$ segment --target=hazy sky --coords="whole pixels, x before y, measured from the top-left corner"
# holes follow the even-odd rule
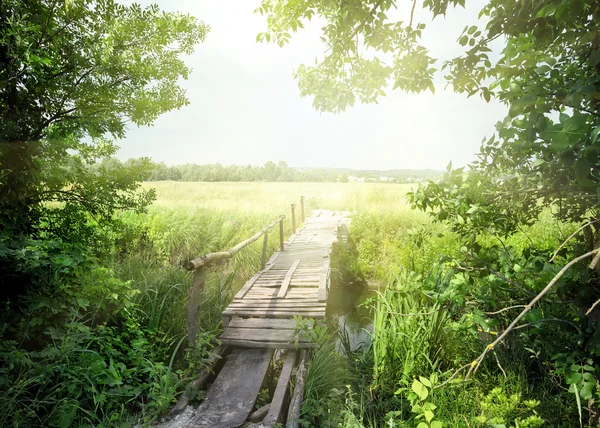
[[[161,116],[152,127],[130,128],[118,154],[121,159],[144,156],[170,164],[197,163],[247,164],[260,165],[269,160],[283,160],[292,166],[323,166],[362,169],[428,168],[443,169],[451,159],[456,167],[472,161],[483,137],[492,135],[494,124],[505,116],[507,110],[501,105],[444,91],[443,80],[436,87],[436,94],[426,93],[413,96],[392,90],[378,104],[358,105],[341,114],[319,113],[312,108],[312,99],[300,97],[296,82],[291,75],[300,63],[313,63],[316,56],[321,57],[324,49],[319,40],[320,30],[316,22],[294,36],[291,43],[283,48],[255,42],[256,34],[266,29],[265,18],[252,12],[260,5],[260,0],[154,0],[164,10],[176,10],[194,15],[212,27],[207,38],[186,61],[193,69],[189,80],[183,82],[191,105]],[[465,25],[474,23],[479,9],[461,10],[449,12],[447,19],[437,18],[432,24],[425,14],[421,20],[428,24],[424,42],[434,57],[446,57],[461,52],[456,40]],[[142,6],[152,2],[142,1]]]

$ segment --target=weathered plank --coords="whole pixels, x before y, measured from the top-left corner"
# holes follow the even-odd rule
[[[233,328],[257,328],[270,329],[268,328],[277,329],[295,329],[297,322],[293,319],[281,319],[259,318],[240,318],[234,317],[231,321],[228,327]]]
[[[312,348],[316,346],[314,343],[308,342],[289,343],[279,342],[249,341],[251,340],[238,340],[226,339],[221,342],[226,345],[231,346],[246,348],[278,349],[299,349]]]
[[[263,420],[263,424],[267,426],[273,425],[283,421],[284,412],[283,407],[288,393],[291,375],[296,359],[297,352],[290,351],[287,356],[280,374],[279,378],[267,416]]]
[[[259,279],[263,272],[259,272],[256,274],[248,281],[246,283],[238,292],[235,297],[237,299],[242,299],[252,287],[257,280]]]
[[[319,282],[319,290],[318,295],[319,301],[326,301],[327,293],[327,280],[329,269],[329,261],[328,261],[323,264],[323,270],[320,277]]]
[[[222,315],[231,316],[235,315],[240,316],[270,317],[279,318],[289,318],[295,315],[301,315],[308,318],[316,318],[321,319],[325,318],[325,311],[306,311],[296,310],[286,311],[281,309],[276,311],[264,310],[247,310],[227,309]]]
[[[269,329],[247,328],[234,328],[228,327],[222,335],[220,339],[221,341],[230,339],[233,340],[245,340],[256,341],[275,342],[292,343],[296,341],[301,342],[306,342],[311,341],[306,336],[301,334],[293,329]]]
[[[202,428],[206,427],[219,428],[232,428],[242,425],[250,413],[255,403],[271,359],[273,351],[269,349],[235,349],[230,355],[226,363],[208,392],[206,400],[202,403],[186,428]]]
[[[277,297],[280,298],[285,298],[291,280],[294,273],[300,262],[300,260],[298,259],[294,261],[294,262],[287,273],[282,284],[278,294]]]
[[[306,307],[325,308],[326,303],[322,302],[287,302],[286,300],[272,301],[268,302],[264,301],[254,302],[247,302],[243,300],[241,301],[237,301],[230,304],[230,307],[241,308],[276,308],[291,307],[291,308],[298,307]]]
[[[304,397],[307,353],[306,351],[301,351],[301,359],[295,375],[295,387],[291,399],[286,424],[286,428],[299,428],[299,422],[302,403]]]

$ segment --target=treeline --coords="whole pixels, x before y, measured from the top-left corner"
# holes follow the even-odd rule
[[[319,168],[301,171],[291,167],[284,161],[274,162],[270,161],[261,166],[239,166],[235,165],[224,166],[219,163],[203,165],[191,164],[169,166],[164,163],[149,162],[147,158],[132,158],[124,162],[114,157],[109,157],[90,167],[93,171],[108,170],[117,170],[125,166],[138,165],[144,163],[148,163],[148,168],[144,178],[147,181],[163,181],[168,180],[198,182],[252,182],[256,181],[273,182],[332,182],[339,181],[343,174],[331,169]]]
[[[300,171],[290,167],[285,161],[274,162],[268,161],[262,166],[254,166],[250,165],[242,166],[233,165],[224,166],[219,163],[203,165],[191,164],[168,166],[162,163],[153,163],[154,168],[148,180],[154,181],[171,180],[186,181],[221,182],[219,181],[237,182],[241,181],[246,182],[262,181],[269,182],[314,182],[337,181],[340,176],[337,172],[325,169],[316,169],[308,171]]]

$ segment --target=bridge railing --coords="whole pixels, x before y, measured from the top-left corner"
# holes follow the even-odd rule
[[[227,250],[206,254],[187,262],[184,266],[188,271],[193,271],[192,285],[189,291],[187,309],[188,339],[190,345],[193,346],[200,329],[200,309],[207,276],[207,268],[214,264],[224,262],[233,257],[244,248],[256,241],[263,235],[263,243],[261,269],[265,267],[268,243],[268,232],[279,223],[279,241],[280,251],[284,251],[284,231],[283,222],[286,215],[280,215],[277,219],[249,238],[239,243],[233,247]],[[291,204],[291,211],[292,233],[296,234],[295,204]],[[301,219],[303,224],[305,219],[304,210],[304,198],[302,195],[301,200]]]

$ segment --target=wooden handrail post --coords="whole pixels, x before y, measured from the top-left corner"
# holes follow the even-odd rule
[[[195,344],[196,338],[200,330],[200,309],[207,276],[207,267],[202,266],[194,270],[193,276],[192,285],[189,291],[187,307],[187,317],[188,337],[189,345],[194,348]]]
[[[305,221],[305,217],[304,200],[304,196],[301,196],[301,221],[303,225]]]
[[[283,222],[284,216],[282,216],[280,221],[279,224],[280,242],[280,249],[283,253],[284,249],[284,231]]]
[[[266,261],[266,257],[268,241],[268,236],[269,232],[267,230],[264,235],[263,245],[262,254],[261,270],[265,268]]]
[[[295,234],[296,232],[295,212],[295,204],[291,204],[291,215],[292,229],[292,233]]]

